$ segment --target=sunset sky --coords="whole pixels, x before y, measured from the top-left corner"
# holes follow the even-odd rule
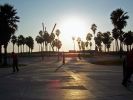
[[[42,21],[50,34],[55,22],[57,25],[55,29],[60,29],[61,33],[60,36],[60,40],[61,40],[63,45],[61,49],[61,50],[65,51],[68,50],[73,49],[73,43],[72,39],[73,35],[75,38],[80,37],[84,41],[85,41],[86,35],[88,32],[92,33],[91,29],[90,28],[94,22],[97,26],[97,32],[99,31],[104,32],[108,31],[112,31],[113,27],[113,26],[110,19],[110,15],[112,11],[118,8],[122,8],[126,13],[127,11],[130,18],[127,21],[128,25],[127,26],[124,30],[125,31],[133,30],[133,8],[132,3],[133,5],[133,0],[0,0],[0,4],[3,4],[8,3],[12,5],[16,8],[18,13],[17,15],[20,16],[20,21],[18,24],[18,31],[15,33],[17,36],[21,34],[25,36],[32,36],[35,40],[35,38],[38,34],[41,29],[42,31]],[[35,41],[35,47],[34,51],[38,50],[38,47]],[[9,44],[8,51],[12,50],[12,46],[10,45]],[[76,49],[78,49],[77,46]]]

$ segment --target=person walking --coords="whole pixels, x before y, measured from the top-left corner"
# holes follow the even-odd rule
[[[131,77],[133,73],[133,49],[129,52],[128,52],[123,62],[123,78],[122,85],[126,87],[129,85],[127,84],[131,82]]]
[[[17,72],[16,71],[18,72],[19,71],[18,64],[18,58],[16,53],[12,52],[12,64],[13,72]]]

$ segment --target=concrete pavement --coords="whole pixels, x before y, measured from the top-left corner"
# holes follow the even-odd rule
[[[132,86],[128,89],[124,87],[121,85],[122,75],[122,67],[120,66],[110,66],[94,65],[84,61],[85,60],[78,61],[77,58],[67,60],[67,64],[60,66],[61,62],[54,61],[56,60],[52,58],[45,58],[43,62],[37,61],[31,63],[26,66],[22,67],[20,67],[20,72],[12,74],[11,71],[13,70],[10,68],[0,68],[0,100],[132,100],[133,98]],[[28,60],[27,58],[26,61]],[[56,69],[59,68],[58,70]]]

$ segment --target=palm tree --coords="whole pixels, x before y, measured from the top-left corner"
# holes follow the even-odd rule
[[[42,53],[42,47],[43,39],[39,36],[38,35],[35,39],[36,41],[39,45],[39,53],[41,51]]]
[[[103,36],[102,40],[105,46],[105,51],[106,53],[106,48],[107,48],[109,52],[109,49],[113,40],[113,39],[110,35],[112,34],[109,32],[105,32],[104,34],[103,32]]]
[[[9,42],[11,37],[15,32],[17,29],[17,22],[19,22],[19,17],[15,15],[17,14],[16,9],[14,9],[14,7],[8,4],[3,4],[5,5],[0,5],[0,34],[1,32],[0,37],[0,45],[4,45],[4,65],[7,65],[7,50],[8,42]]]
[[[56,30],[56,35],[58,37],[58,41],[59,41],[59,36],[61,32],[60,31],[59,29]],[[59,48],[58,48],[58,61],[59,61]],[[58,43],[60,43],[58,42]],[[58,44],[58,45],[60,45]]]
[[[100,32],[98,32],[97,35],[98,36],[94,38],[97,48],[98,46],[98,51],[102,51],[102,46],[103,34]]]
[[[79,48],[79,52],[81,49],[81,43],[80,45],[81,41],[81,38],[79,37],[78,36],[77,41]]]
[[[26,44],[29,48],[29,53],[31,53],[34,47],[34,41],[32,37],[31,36],[27,36],[29,37],[26,37]]]
[[[85,42],[81,41],[81,47],[84,52],[85,49]]]
[[[42,51],[44,51],[44,44],[43,31],[41,29],[39,32],[39,36],[42,40],[42,44],[43,46],[42,47]]]
[[[19,49],[21,42],[17,37],[17,42],[16,43],[18,47],[18,52],[19,54]]]
[[[119,37],[121,37],[123,34],[122,30],[125,26],[126,28],[127,22],[126,20],[130,17],[127,15],[127,12],[125,12],[120,8],[119,8],[115,10],[111,13],[111,17],[110,18],[112,22],[112,25],[113,23],[115,30],[116,28],[119,33]],[[122,45],[122,41],[120,41],[120,50],[121,52],[123,48]],[[117,32],[116,34],[118,34]]]
[[[17,38],[14,34],[11,38],[11,41],[13,45],[13,53],[14,51],[14,46],[17,41]]]
[[[92,47],[92,42],[90,42],[90,51]]]
[[[48,51],[48,48],[49,36],[48,32],[46,31],[46,27],[43,35],[43,37],[45,44],[45,51]]]
[[[57,39],[56,39],[52,42],[52,46],[58,48],[56,49],[60,49],[62,45],[61,41]]]
[[[120,33],[118,29],[114,28],[112,31],[113,38],[115,39],[115,44],[116,50],[118,53],[119,50],[118,39],[120,35]]]
[[[87,42],[86,43],[87,45],[89,40],[90,42],[92,37],[93,37],[91,33],[88,33],[86,37]]]
[[[22,52],[23,51],[24,51],[23,49],[22,51],[22,47],[24,49],[25,39],[23,35],[20,35],[18,36],[19,44],[21,47],[19,48],[21,48],[21,54]]]
[[[72,37],[73,42],[74,46],[74,52],[75,50],[75,37]]]
[[[133,43],[133,32],[131,31],[129,31],[123,35],[124,39],[124,43],[125,43],[127,47],[127,51],[131,50],[131,46]],[[129,47],[130,47],[130,48],[129,49]]]
[[[49,42],[51,46],[53,51],[54,51],[54,46],[53,48],[52,42],[53,42],[55,38],[55,34],[53,33],[51,33],[49,37]]]
[[[95,39],[95,35],[97,28],[96,24],[92,24],[91,29],[93,31],[94,37]],[[96,48],[96,43],[95,45],[95,50]]]

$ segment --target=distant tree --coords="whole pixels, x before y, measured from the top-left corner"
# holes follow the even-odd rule
[[[98,51],[102,51],[102,46],[103,34],[100,32],[98,32],[97,35],[98,36],[94,38],[97,48],[98,46]]]
[[[55,47],[58,49],[60,49],[62,45],[61,41],[57,39],[55,39],[52,44],[54,48]]]
[[[16,43],[18,48],[18,52],[19,54],[19,49],[21,42],[17,36],[17,42]]]
[[[14,7],[8,4],[3,4],[5,5],[0,5],[0,48],[3,44],[4,46],[4,65],[7,65],[7,50],[8,42],[10,41],[11,37],[15,32],[17,29],[17,22],[19,22],[19,17],[15,15],[17,14],[16,9],[14,9]]]
[[[113,39],[110,35],[112,34],[109,32],[105,32],[104,34],[103,32],[103,36],[102,40],[105,46],[105,51],[106,53],[106,48],[107,48],[109,52],[109,49],[113,40]]]
[[[81,49],[81,38],[79,37],[78,36],[77,41],[79,49],[80,51]]]
[[[111,14],[110,20],[111,19],[113,26],[114,24],[114,29],[116,29],[117,30],[116,34],[118,34],[117,32],[119,32],[119,38],[120,36],[121,38],[123,34],[122,30],[125,26],[126,28],[127,22],[126,20],[130,17],[127,15],[127,12],[124,12],[121,8],[117,8],[119,9],[114,10]],[[122,41],[120,41],[120,51],[124,50],[123,49],[122,45]]]
[[[114,28],[112,31],[113,38],[115,39],[115,44],[116,50],[118,53],[119,50],[118,39],[120,35],[120,33],[118,29]]]
[[[25,39],[23,35],[19,35],[18,37],[19,43],[21,50],[21,54],[24,50],[22,49],[24,49]]]
[[[29,53],[31,53],[34,47],[34,41],[32,37],[31,36],[27,36],[29,37],[26,37],[26,44],[29,48]]]
[[[85,48],[85,42],[81,41],[81,48],[84,52]]]
[[[95,35],[97,28],[96,24],[92,24],[91,29],[93,31],[94,37],[95,39]],[[95,47],[96,49],[96,45],[95,43]]]
[[[72,37],[73,42],[74,46],[74,52],[75,50],[75,37]]]
[[[52,42],[53,42],[55,38],[55,34],[53,33],[51,33],[49,37],[49,42],[51,46],[53,51],[54,51],[54,47],[52,46]]]
[[[43,37],[45,44],[45,51],[48,51],[48,46],[49,38],[49,34],[46,30],[46,27],[43,35]]]
[[[11,38],[11,41],[13,45],[13,53],[14,51],[14,45],[15,45],[17,41],[17,38],[14,34]]]
[[[43,31],[41,29],[39,32],[39,36],[42,40],[42,51],[44,51],[44,38]]]
[[[57,29],[55,35],[56,33],[56,35],[59,41],[59,36],[61,32],[59,31],[61,30]]]
[[[127,47],[127,51],[131,50],[131,46],[133,43],[133,32],[131,31],[129,31],[123,35],[124,39],[124,43],[125,43]]]
[[[92,42],[90,42],[90,51],[92,47]]]
[[[88,33],[86,37],[87,42],[86,43],[87,48],[88,46],[88,42],[91,41],[92,37],[93,37],[91,33]]]
[[[56,33],[56,35],[58,38],[58,42],[56,43],[61,43],[59,41],[59,36],[61,32],[59,29],[57,29],[55,35]],[[57,47],[58,51],[58,62],[59,60],[59,47]],[[59,46],[60,44],[57,45]]]
[[[39,45],[39,52],[43,50],[42,49],[43,38],[39,36],[38,35],[35,39],[36,41]]]

